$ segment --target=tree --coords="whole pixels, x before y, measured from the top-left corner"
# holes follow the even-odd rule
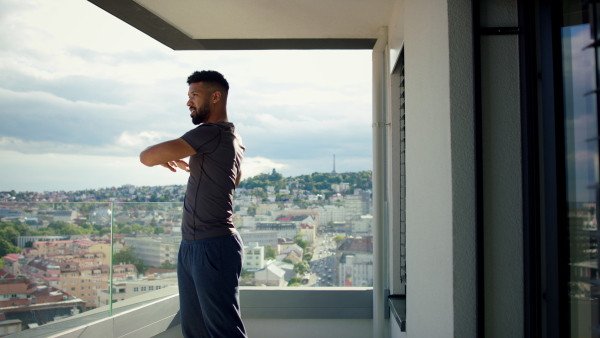
[[[302,239],[302,237],[296,237],[294,241],[299,246],[304,250],[308,246],[308,242]]]
[[[3,257],[11,253],[20,253],[21,249],[18,247],[13,245],[7,240],[3,238],[0,238],[0,257]]]
[[[301,286],[302,284],[302,279],[301,277],[293,276],[295,277],[291,277],[288,282],[288,287],[294,287]]]
[[[175,264],[170,263],[169,261],[164,261],[159,267],[160,269],[164,269],[173,270],[177,269],[177,265]]]
[[[249,206],[247,210],[248,215],[253,216],[257,215],[256,214],[256,206],[253,204]]]
[[[268,200],[267,199],[267,194],[261,189],[255,189],[251,194],[252,196],[256,196],[261,198],[264,201]]]
[[[270,245],[267,245],[265,248],[265,259],[275,259],[277,254],[276,250]]]
[[[88,230],[92,232],[94,231],[94,227],[91,223],[86,221],[86,222],[81,223],[80,227],[83,229],[84,229]]]
[[[303,276],[308,270],[309,272],[309,266],[308,262],[304,261],[302,261],[295,264],[294,265],[294,270],[297,274],[298,275]]]
[[[135,233],[139,232],[143,232],[143,226],[137,223],[135,223],[131,225],[131,229],[132,233],[135,232]]]
[[[307,209],[308,207],[308,202],[302,199],[297,199],[293,201],[299,208],[303,209]]]
[[[334,241],[339,244],[345,237],[344,235],[337,235],[334,237]]]
[[[0,238],[4,239],[8,242],[15,246],[18,244],[18,239],[19,235],[20,235],[18,231],[12,228],[3,228],[5,229],[0,229]]]
[[[9,228],[15,230],[19,233],[20,236],[24,236],[27,235],[30,230],[28,225],[27,224],[17,221],[15,222],[0,222],[0,229],[4,229]]]
[[[146,267],[144,266],[143,262],[135,252],[134,253],[133,247],[127,247],[117,253],[113,253],[113,265],[117,265],[121,263],[126,264],[131,264],[135,265],[139,273],[143,273]]]
[[[283,179],[283,177],[279,172],[278,174],[274,168],[273,167],[272,172],[269,176],[269,181],[278,181]]]
[[[253,272],[249,272],[245,269],[242,269],[241,278],[242,281],[246,283],[250,283],[251,281],[251,279],[255,277],[255,273]]]

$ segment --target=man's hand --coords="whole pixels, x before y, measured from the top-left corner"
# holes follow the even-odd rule
[[[190,171],[188,163],[182,160],[176,160],[169,163],[177,167],[187,172],[191,172]]]
[[[160,165],[168,169],[173,172],[176,172],[176,168],[179,168],[187,172],[190,172],[188,163],[182,160],[174,160],[176,161],[171,161]]]

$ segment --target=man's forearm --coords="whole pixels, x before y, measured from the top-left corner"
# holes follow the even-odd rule
[[[149,166],[161,165],[167,163],[180,160],[196,153],[194,149],[185,141],[180,138],[173,140],[164,142],[149,147],[140,153],[140,160],[144,165]]]
[[[238,172],[237,176],[236,177],[235,185],[236,187],[239,186],[239,185],[241,181],[242,173],[241,168]]]

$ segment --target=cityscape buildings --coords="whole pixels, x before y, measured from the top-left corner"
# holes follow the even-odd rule
[[[15,239],[15,252],[8,253],[2,258],[4,275],[24,292],[4,296],[6,300],[31,299],[28,304],[23,304],[19,311],[27,313],[27,308],[41,301],[41,291],[45,290],[54,295],[62,295],[60,301],[77,304],[58,314],[57,318],[118,302],[177,284],[176,273],[177,256],[181,239],[181,199],[184,190],[177,186],[157,187],[137,187],[129,185],[124,187],[74,192],[21,193],[18,199],[11,193],[0,193],[0,224],[22,224],[25,229]],[[293,187],[277,189],[271,185],[249,189],[240,186],[234,197],[234,222],[244,242],[244,274],[240,284],[247,286],[273,286],[300,285],[311,286],[373,286],[372,246],[360,246],[355,234],[369,235],[370,203],[368,187],[358,188],[348,183],[340,182],[320,191],[321,196]],[[36,321],[33,317],[16,322],[10,315],[15,309],[8,307],[0,309],[5,318],[0,321],[0,327],[6,330],[21,330],[53,320]],[[337,243],[325,250],[319,248],[325,241],[325,236],[332,233],[350,237],[339,243],[341,250],[336,254]],[[324,271],[310,269],[325,260],[328,264]],[[100,194],[111,202],[97,201]],[[341,275],[342,271],[351,272],[353,276]],[[111,254],[114,264],[111,271]]]

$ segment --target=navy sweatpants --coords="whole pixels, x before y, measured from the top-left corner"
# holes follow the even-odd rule
[[[235,233],[231,235],[191,241],[183,240],[180,247],[178,257],[178,276],[181,323],[182,330],[184,337],[194,338],[199,337],[246,337],[245,329],[241,319],[240,311],[238,283],[242,268],[243,244],[239,234]]]

